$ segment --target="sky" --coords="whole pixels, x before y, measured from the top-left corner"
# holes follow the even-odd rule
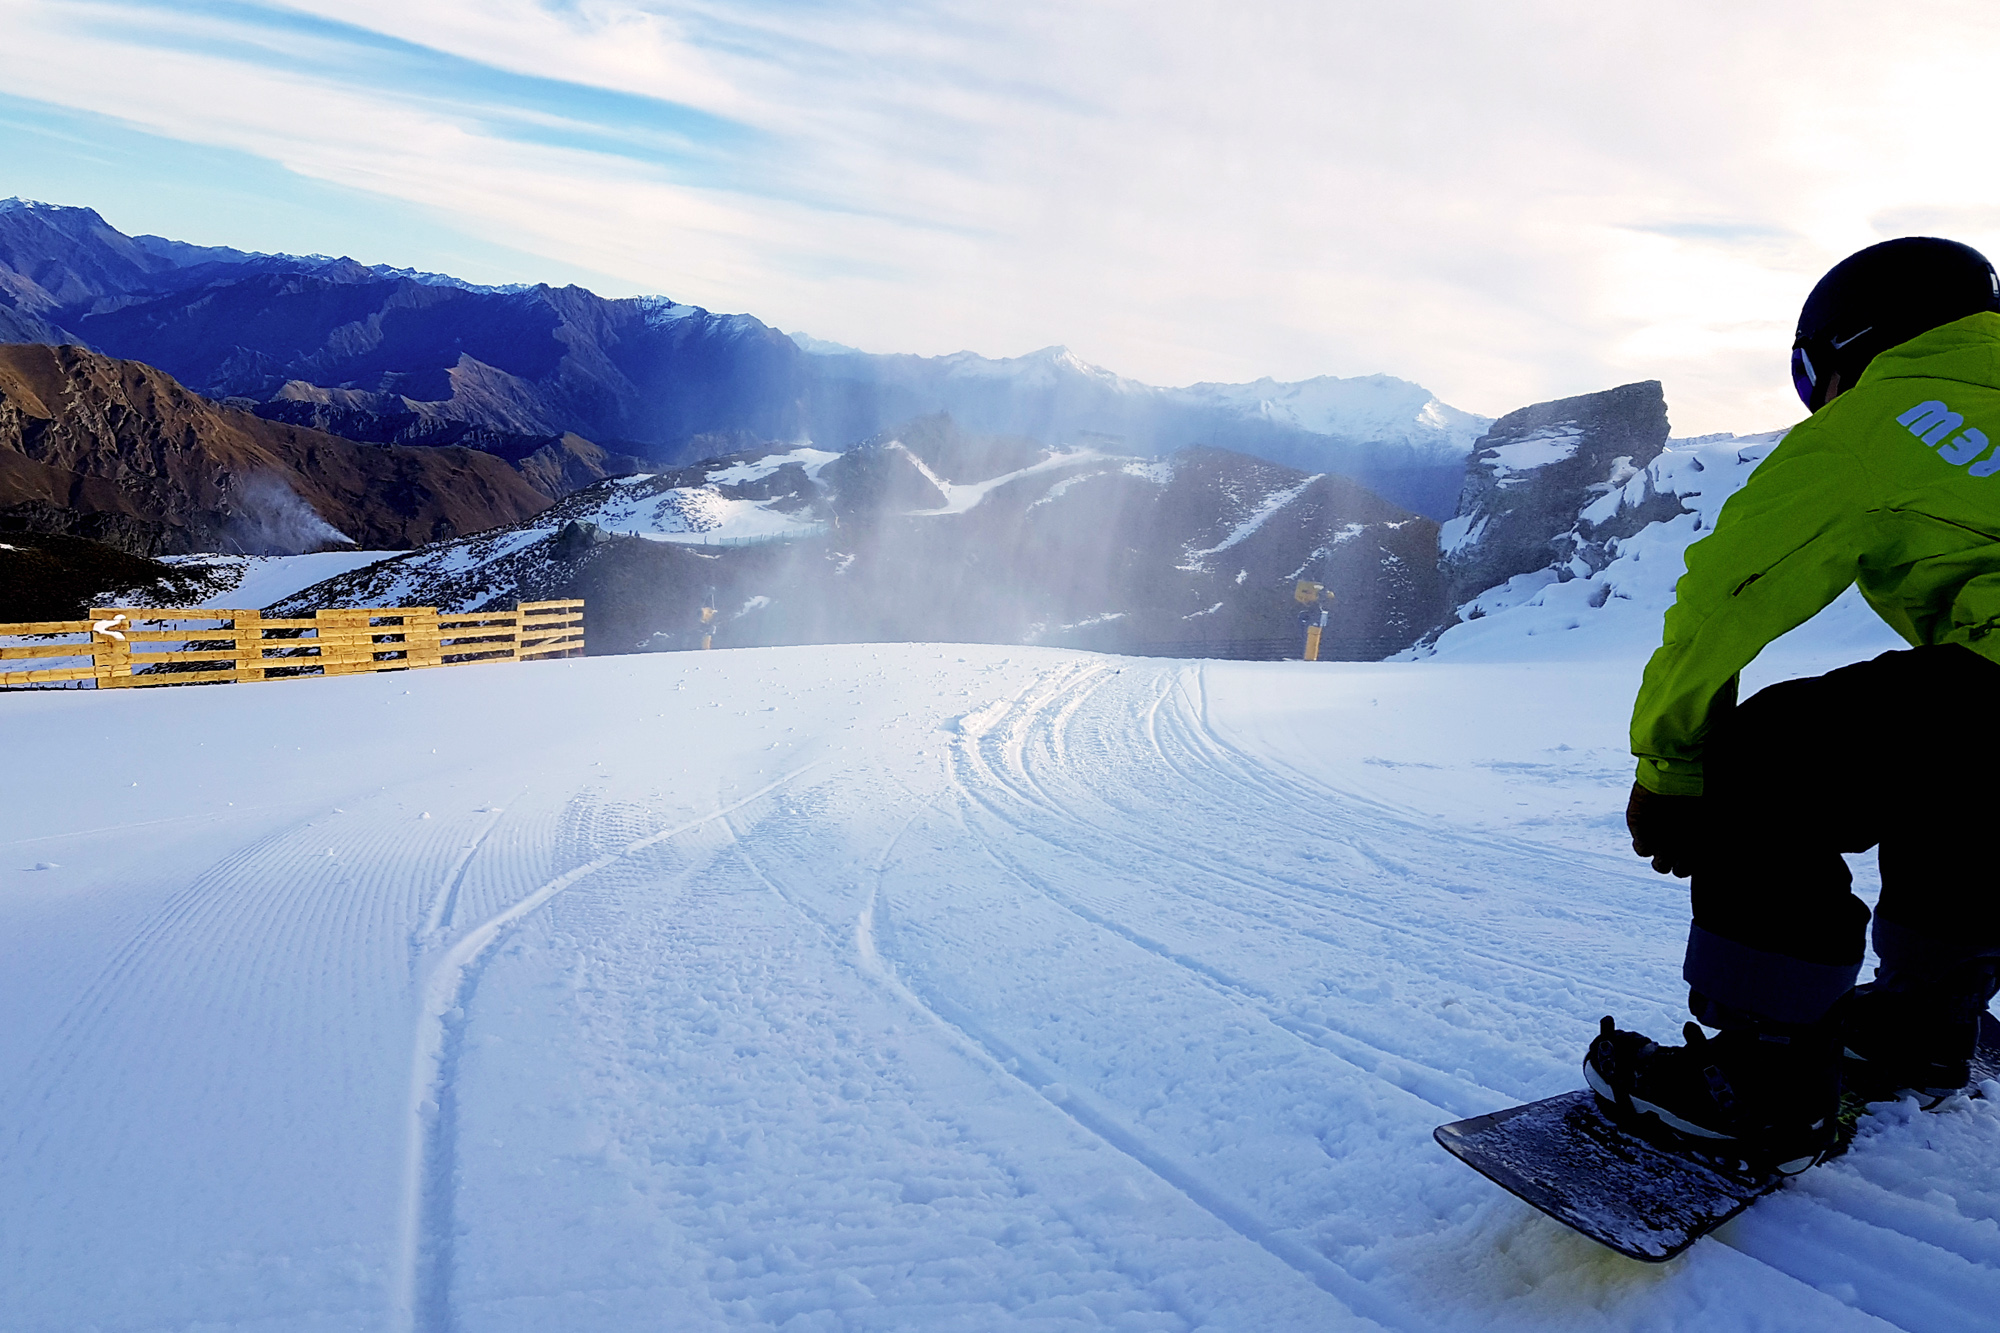
[[[1799,418],[1785,367],[1795,313],[1817,276],[1847,252],[1898,234],[1946,234],[2000,255],[2000,173],[1991,169],[1991,72],[2000,62],[2000,6],[1932,0],[1806,3],[1260,0],[824,0],[0,0],[0,194],[95,207],[120,230],[255,250],[339,254],[492,282],[576,282],[608,295],[655,293],[873,351],[1015,355],[1057,343],[1118,373],[1156,384],[1388,373],[1420,382],[1450,404],[1483,414],[1644,378],[1664,381],[1675,434],[1774,429]]]

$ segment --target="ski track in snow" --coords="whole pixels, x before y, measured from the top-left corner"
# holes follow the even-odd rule
[[[1599,816],[1551,827],[1539,806],[1616,811],[1620,706],[1586,706],[1608,679],[1545,669],[1193,664],[1036,650],[908,645],[597,659],[496,671],[22,700],[16,732],[48,758],[6,789],[0,847],[58,869],[0,874],[0,1144],[0,1328],[489,1329],[1951,1329],[1977,1328],[2000,1299],[2000,1104],[1882,1109],[1848,1158],[1809,1174],[1664,1269],[1618,1260],[1522,1206],[1434,1148],[1434,1124],[1576,1086],[1576,1058],[1602,1012],[1663,1031],[1676,1024],[1685,896],[1630,858]],[[100,719],[138,750],[148,734],[207,738],[167,791],[109,789],[57,747]],[[385,723],[339,728],[307,768],[265,763],[265,737],[330,710]],[[535,719],[522,739],[481,741],[493,716]]]
[[[644,836],[553,878],[486,921],[462,934],[432,963],[422,984],[425,1005],[417,1036],[413,1078],[409,1164],[406,1168],[403,1234],[397,1268],[393,1327],[441,1333],[452,1326],[450,1295],[455,1168],[456,1076],[466,1019],[480,976],[480,965],[509,928],[575,884],[639,852],[726,817],[800,775],[795,771],[714,812]],[[495,825],[499,812],[452,867],[438,921],[427,921],[427,934],[435,932],[448,917],[466,862]]]

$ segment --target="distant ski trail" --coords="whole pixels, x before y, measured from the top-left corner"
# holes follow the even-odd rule
[[[446,1333],[450,1326],[451,1241],[455,1104],[451,1092],[465,1021],[465,1005],[470,1001],[489,949],[511,927],[578,882],[638,852],[721,819],[789,783],[816,765],[807,764],[708,814],[641,837],[555,877],[458,938],[433,964],[424,979],[407,1111],[406,1159],[396,1269],[392,1277],[391,1329],[399,1333]]]

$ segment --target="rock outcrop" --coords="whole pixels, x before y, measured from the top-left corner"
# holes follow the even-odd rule
[[[1591,394],[1528,406],[1498,419],[1472,449],[1455,516],[1441,528],[1439,570],[1449,605],[1456,607],[1485,590],[1534,571],[1553,570],[1558,578],[1589,574],[1591,550],[1660,516],[1615,508],[1603,515],[1604,525],[1594,525],[1588,517],[1594,500],[1622,487],[1662,451],[1670,431],[1660,382],[1645,381]]]

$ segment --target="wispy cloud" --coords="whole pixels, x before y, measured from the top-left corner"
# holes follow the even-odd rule
[[[449,227],[627,290],[655,290],[877,350],[1017,352],[1058,340],[1121,372],[1161,383],[1391,370],[1479,411],[1647,376],[1666,379],[1677,429],[1759,428],[1795,417],[1782,368],[1790,321],[1813,276],[1849,249],[1907,229],[1945,230],[2000,252],[2000,189],[1980,167],[1984,82],[2000,33],[1988,10],[1939,0],[1901,3],[1894,25],[1852,0],[1745,7],[1703,0],[1673,6],[1275,1],[1251,7],[1181,2],[659,0],[295,0],[291,3],[2,0],[12,94],[278,164],[299,176],[425,209]],[[378,233],[348,248],[428,265]]]

